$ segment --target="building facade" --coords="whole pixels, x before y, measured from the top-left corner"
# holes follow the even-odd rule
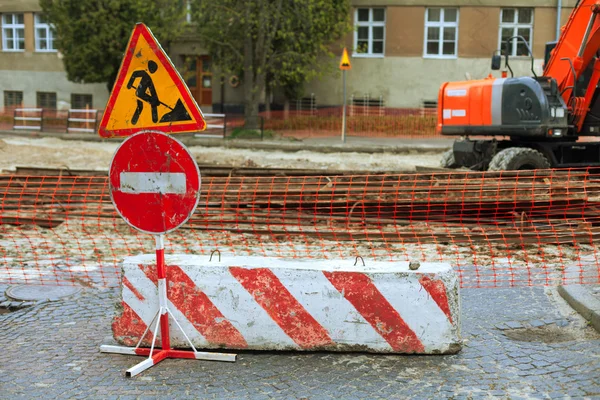
[[[352,0],[352,18],[354,29],[335,49],[346,47],[350,50],[352,69],[346,73],[348,101],[369,99],[390,107],[418,107],[436,102],[439,87],[443,82],[483,78],[492,73],[498,77],[500,72],[492,72],[490,66],[491,57],[507,39],[519,35],[526,41],[534,56],[534,69],[539,75],[542,71],[545,43],[556,40],[557,28],[566,22],[575,4],[574,0],[360,0]],[[67,80],[60,53],[55,49],[51,27],[45,21],[37,0],[0,0],[0,86],[3,92],[0,98],[0,108],[21,105],[60,109],[92,107],[100,110],[105,107],[109,94],[105,84],[77,84]],[[174,64],[178,68],[203,111],[242,112],[242,81],[213,74],[212,60],[193,33],[172,43],[167,51]],[[340,105],[343,101],[341,72],[318,77],[305,85],[305,96],[314,98],[318,106]],[[511,65],[516,75],[531,75],[527,46],[521,40],[511,39],[506,48],[511,56]],[[274,101],[282,104],[282,97],[275,95]],[[337,64],[339,59],[323,61]],[[559,20],[558,15],[559,1],[561,10]]]
[[[44,18],[37,0],[0,0],[0,87],[2,91],[0,98],[0,108],[17,106],[19,105],[51,109],[88,108],[104,109],[108,98],[108,91],[105,84],[81,84],[68,82],[60,54],[55,47],[51,28]]]
[[[347,72],[347,91],[349,98],[359,99],[364,98],[379,99],[388,107],[418,107],[437,100],[438,89],[443,82],[485,78],[491,73],[500,77],[500,72],[491,72],[491,57],[508,38],[519,35],[525,39],[533,52],[535,73],[541,74],[546,43],[556,40],[557,28],[566,22],[575,4],[575,0],[562,0],[560,18],[557,22],[557,0],[352,0],[354,32],[345,39],[344,45],[350,50],[352,70]],[[314,95],[319,105],[342,104],[342,74],[336,76],[324,76],[306,85],[305,94]],[[513,39],[509,45],[510,64],[516,75],[531,75],[528,50],[521,40]]]

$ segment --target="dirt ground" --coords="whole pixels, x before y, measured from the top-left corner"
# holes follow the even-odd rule
[[[320,169],[382,171],[412,171],[417,166],[438,167],[441,153],[431,152],[421,152],[414,154],[327,153],[329,154],[308,151],[288,152],[214,147],[192,146],[190,150],[200,164],[226,165],[236,167],[263,167],[286,168]],[[66,141],[54,138],[24,138],[15,136],[0,139],[0,170],[13,170],[16,166],[106,170],[119,143],[107,142]]]

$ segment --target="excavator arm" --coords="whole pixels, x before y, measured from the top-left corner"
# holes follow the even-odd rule
[[[594,59],[600,49],[600,0],[580,0],[571,14],[569,20],[563,28],[559,39],[544,70],[544,76],[555,78],[559,90],[565,102],[569,107],[573,118],[573,122],[579,131],[589,107],[597,85],[600,79],[600,65],[598,61],[594,61],[594,68],[587,88],[583,97],[578,97],[576,90],[577,82]]]

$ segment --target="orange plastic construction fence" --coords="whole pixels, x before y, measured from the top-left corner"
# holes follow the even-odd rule
[[[350,264],[360,255],[368,266],[369,260],[412,260],[449,262],[459,272],[461,287],[497,287],[591,283],[600,283],[599,251],[595,242],[600,235],[600,170],[548,170],[484,173],[470,172],[353,176],[254,177],[204,178],[200,203],[189,223],[166,237],[166,253],[182,252],[208,255],[215,249],[226,254],[305,258],[347,258]],[[103,287],[119,285],[120,263],[124,256],[155,251],[153,238],[132,229],[117,215],[111,202],[106,176],[46,176],[0,175],[0,283],[75,284]]]

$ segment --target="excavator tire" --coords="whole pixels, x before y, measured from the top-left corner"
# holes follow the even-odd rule
[[[458,168],[459,166],[455,161],[453,149],[447,150],[449,151],[444,152],[441,159],[440,164],[442,168]]]
[[[519,147],[514,147],[501,150],[493,157],[489,165],[488,171],[517,170],[545,169],[550,168],[550,164],[547,158],[540,152],[531,148]]]

